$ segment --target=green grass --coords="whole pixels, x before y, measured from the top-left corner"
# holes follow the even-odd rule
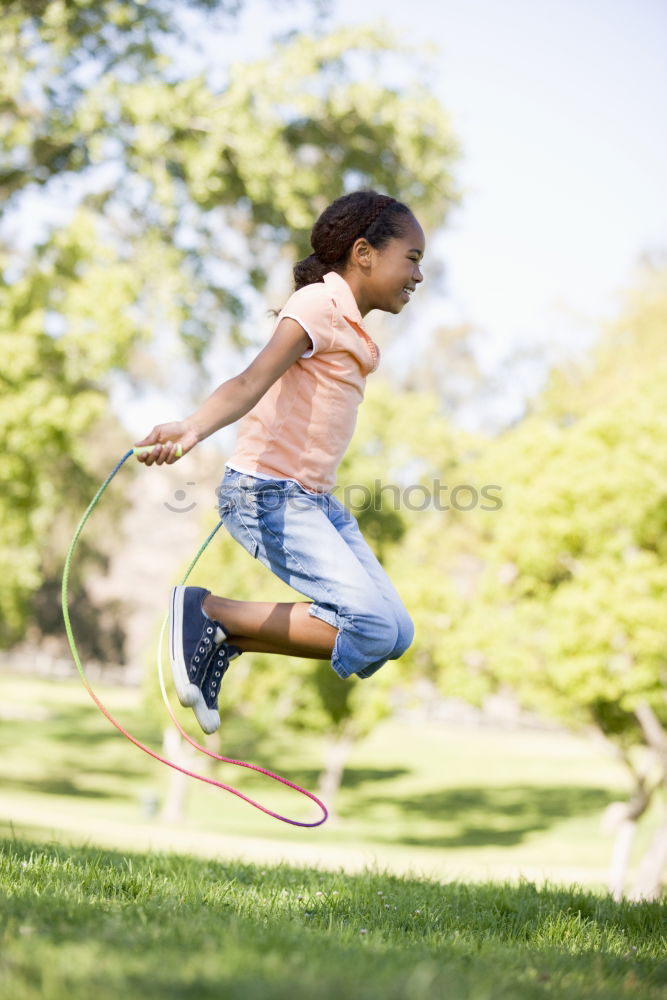
[[[577,889],[566,890],[532,885],[446,884],[369,872],[352,876],[284,866],[264,867],[163,855],[151,857],[6,840],[0,842],[1,919],[0,995],[15,1000],[96,1000],[185,998],[239,1000],[434,1000],[522,1000],[542,996],[567,1000],[663,997],[667,981],[665,961],[665,909],[658,903],[618,904]]]
[[[335,869],[358,870],[370,863],[399,873],[408,871],[449,879],[526,878],[604,887],[612,840],[600,832],[601,814],[608,803],[625,795],[624,770],[590,742],[558,733],[467,729],[389,719],[353,749],[337,805],[341,819],[312,831],[279,824],[231,796],[194,781],[189,784],[186,820],[170,827],[146,816],[145,801],[163,798],[170,772],[133,747],[101,716],[78,681],[53,683],[0,674],[0,833],[65,842],[142,850],[151,848],[197,854],[313,864]],[[224,751],[274,769],[314,790],[324,751],[320,739],[279,730],[270,741],[252,745],[238,725],[224,730]],[[276,810],[301,819],[317,818],[316,808],[292,792],[245,771],[222,765],[207,772],[235,785]],[[147,719],[139,691],[96,685],[96,690],[117,718],[141,739],[160,749],[159,713]],[[641,830],[635,858],[650,833],[650,822]],[[206,769],[208,761],[200,756],[193,761],[194,770]]]
[[[313,864],[356,871],[370,863],[399,873],[409,871],[445,879],[546,878],[559,883],[573,882],[603,888],[613,840],[600,832],[601,814],[608,803],[625,795],[624,770],[590,742],[559,733],[464,729],[451,726],[388,720],[354,748],[337,804],[340,818],[313,831],[279,824],[233,797],[196,782],[189,784],[186,820],[170,827],[146,816],[146,800],[163,798],[171,772],[130,745],[100,714],[78,681],[48,682],[5,674],[0,675],[0,835],[13,829],[23,836],[110,847],[169,850],[197,854]],[[238,726],[224,729],[224,751],[269,767],[314,790],[324,753],[320,739],[280,730],[268,741],[253,745]],[[235,785],[276,810],[301,819],[317,818],[317,809],[294,793],[246,771],[222,765],[207,772]],[[117,718],[141,739],[160,749],[159,712],[147,718],[139,691],[96,685],[96,690]],[[651,832],[651,819],[640,832],[634,861]],[[207,760],[199,756],[192,762],[195,770],[206,769]]]

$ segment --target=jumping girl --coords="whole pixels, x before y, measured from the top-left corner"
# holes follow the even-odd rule
[[[361,191],[338,198],[321,214],[310,235],[314,253],[294,266],[295,290],[278,316],[270,341],[242,373],[221,384],[196,412],[184,420],[158,425],[137,445],[156,447],[137,457],[147,465],[171,464],[214,432],[240,419],[237,443],[218,491],[220,516],[226,529],[244,548],[309,601],[293,603],[248,602],[215,595],[203,588],[183,586],[172,589],[170,612],[170,657],[176,690],[181,704],[192,707],[203,730],[209,734],[219,728],[218,699],[221,680],[231,660],[246,651],[327,659],[340,677],[371,677],[387,660],[399,658],[412,642],[414,627],[398,593],[362,536],[354,516],[332,495],[337,467],[351,439],[367,376],[378,368],[379,351],[361,322],[372,309],[399,314],[423,278],[420,268],[426,242],[423,231],[407,205],[373,191]]]

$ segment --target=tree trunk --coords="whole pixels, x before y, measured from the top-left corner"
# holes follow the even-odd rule
[[[637,824],[636,820],[625,818],[617,826],[608,876],[608,889],[614,900],[618,902],[622,899],[630,861],[631,852],[636,832]]]
[[[662,874],[667,864],[667,821],[656,832],[647,851],[641,861],[630,896],[631,900],[656,900],[661,896],[662,888]]]
[[[631,852],[636,832],[638,821],[648,808],[654,789],[647,790],[645,778],[634,772],[635,788],[628,802],[616,802],[609,805],[605,811],[602,822],[603,830],[615,834],[615,838],[608,876],[608,890],[616,902],[622,899],[630,861]]]
[[[161,814],[161,821],[168,823],[175,823],[182,822],[185,816],[189,778],[186,774],[169,767],[169,778],[167,792]],[[189,762],[185,752],[180,734],[175,727],[170,726],[165,729],[163,739],[163,751],[166,758],[183,767],[187,767]]]
[[[325,803],[329,811],[329,820],[336,820],[335,800],[341,784],[347,759],[354,741],[352,728],[346,725],[327,740],[327,745],[324,768],[320,776],[318,788],[318,795]]]
[[[667,864],[667,821],[656,832],[647,851],[640,863],[631,895],[631,899],[657,899],[661,894],[662,874]],[[654,753],[661,771],[661,784],[667,787],[667,734],[655,712],[648,703],[640,703],[635,709],[635,714],[640,724],[647,743]]]

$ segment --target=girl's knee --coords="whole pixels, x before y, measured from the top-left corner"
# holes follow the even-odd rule
[[[341,631],[341,644],[337,653],[348,668],[353,662],[356,667],[352,671],[360,677],[369,676],[387,661],[399,658],[410,645],[414,636],[414,626],[407,612],[396,615],[393,609],[387,606],[376,605],[362,610],[358,608],[347,619]]]
[[[404,613],[396,617],[392,615],[384,616],[380,619],[375,616],[369,633],[372,637],[372,661],[398,659],[410,646],[414,638],[414,625],[408,613]]]
[[[376,648],[373,654],[372,662],[357,672],[357,676],[362,679],[371,677],[389,661],[398,659],[410,646],[414,637],[414,626],[407,613],[400,620],[392,622],[392,628],[387,630],[386,636],[387,640],[396,637],[390,650],[387,646],[381,649]]]
[[[391,618],[387,618],[383,620],[382,625],[375,630],[372,656],[373,660],[386,660],[390,659],[399,639],[399,628],[397,622]]]
[[[397,659],[404,654],[413,642],[415,630],[414,625],[409,615],[406,612],[397,622],[397,639],[394,647],[388,659]]]
[[[398,625],[394,618],[376,607],[354,616],[353,634],[355,633],[360,652],[369,663],[388,659],[398,640],[399,634]]]

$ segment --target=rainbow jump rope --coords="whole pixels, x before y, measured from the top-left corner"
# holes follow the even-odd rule
[[[69,615],[68,588],[70,569],[76,545],[84,527],[108,486],[125,462],[134,455],[151,451],[153,446],[131,448],[117,464],[99,489],[80,520],[70,544],[65,563],[62,580],[62,609],[66,632],[72,655],[79,674],[88,693],[105,717],[131,742],[145,753],[176,771],[235,795],[270,816],[282,822],[298,827],[316,827],[324,823],[328,817],[328,811],[323,802],[312,793],[287,779],[257,765],[219,755],[200,745],[187,734],[178,721],[170,704],[165,685],[162,658],[162,652],[168,616],[163,621],[158,644],[157,666],[161,692],[171,720],[186,741],[198,751],[218,761],[256,771],[271,779],[291,788],[315,802],[322,812],[322,817],[313,822],[303,822],[288,818],[262,805],[232,786],[182,767],[174,761],[170,761],[142,743],[113,718],[93,690],[86,676],[77,650]],[[197,562],[221,526],[221,520],[203,542],[180,583],[184,585]],[[177,454],[181,457],[180,445]]]

